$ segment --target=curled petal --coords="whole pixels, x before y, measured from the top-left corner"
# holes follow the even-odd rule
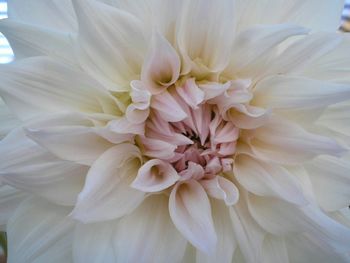
[[[188,168],[187,169],[180,172],[181,178],[181,180],[187,180],[191,178],[197,180],[203,177],[204,175],[204,170],[202,166],[196,163],[190,161],[188,164]]]
[[[157,94],[162,92],[166,88],[175,83],[179,76],[180,70],[180,59],[177,54],[175,50],[171,45],[164,37],[157,33],[154,33],[152,38],[151,45],[150,49],[147,54],[143,65],[141,75],[141,79],[146,85],[148,90],[153,94]]]
[[[166,159],[170,159],[174,157],[174,152],[176,148],[176,146],[167,142],[160,140],[147,138],[143,137],[141,141],[144,147],[144,154],[155,158]]]
[[[211,99],[220,95],[226,91],[231,86],[231,82],[229,81],[223,84],[222,84],[214,82],[205,83],[203,84],[199,84],[199,87],[203,90],[205,95],[204,99],[207,100]]]
[[[214,253],[216,246],[217,238],[211,213],[211,208],[209,200],[206,193],[201,185],[196,180],[191,180],[185,182],[176,184],[170,195],[169,204],[169,210],[172,220],[179,231],[197,248],[203,252],[209,254]]]
[[[175,88],[177,92],[181,97],[190,107],[194,109],[198,108],[198,106],[197,105],[201,103],[204,99],[205,94],[204,93],[197,85],[194,78],[192,78],[187,80],[183,86],[179,86]]]
[[[175,183],[180,177],[176,171],[172,166],[172,165],[167,162],[157,159],[152,159],[144,164],[139,170],[136,178],[131,185],[134,188],[144,192],[156,192],[161,191],[169,187]]]
[[[232,182],[225,178],[221,176],[216,176],[215,178],[207,180],[204,180],[200,181],[201,184],[206,191],[208,195],[214,198],[224,200],[226,205],[229,206],[234,205],[238,200],[239,196],[239,192],[237,188]]]

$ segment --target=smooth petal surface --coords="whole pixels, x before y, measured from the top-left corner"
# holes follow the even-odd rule
[[[137,176],[131,185],[134,188],[144,192],[156,192],[161,191],[171,186],[180,179],[180,177],[175,169],[168,163],[158,159],[152,159],[145,163],[139,170]]]
[[[114,247],[117,260],[115,262],[140,262],[144,263],[151,262],[180,262],[184,254],[188,243],[175,227],[171,219],[167,210],[168,198],[162,195],[149,197],[132,213],[122,218],[117,224],[117,230],[113,238]]]
[[[176,227],[188,241],[205,254],[213,254],[216,248],[217,242],[217,238],[211,213],[210,203],[206,193],[200,184],[197,181],[191,180],[186,182],[177,184],[173,189],[170,195],[169,206],[170,216]]]
[[[99,157],[91,167],[87,175],[85,185],[78,197],[78,201],[72,213],[73,217],[85,223],[109,220],[123,216],[133,211],[144,199],[144,193],[140,191],[133,189],[129,185],[134,179],[140,166],[141,156],[137,147],[128,143],[117,145],[109,149]]]
[[[287,263],[289,262],[287,246],[286,245],[284,238],[272,236],[273,235],[268,235],[264,237],[262,252],[263,250],[263,257],[262,262],[266,263],[277,262],[282,262]]]
[[[10,131],[20,125],[20,122],[10,110],[1,98],[0,99],[0,120],[1,124],[0,129],[0,139],[1,139],[7,135]]]
[[[262,196],[271,196],[283,199],[297,205],[306,205],[307,203],[302,190],[300,182],[282,166],[261,162],[246,155],[238,155],[235,160],[233,171],[236,178],[243,187],[254,194]]]
[[[197,85],[195,82],[195,79],[188,79],[183,86],[177,86],[176,89],[177,92],[181,97],[190,107],[194,109],[198,108],[197,105],[201,103],[204,100],[205,94]]]
[[[72,262],[72,242],[73,236],[72,231],[74,226],[74,222],[66,217],[71,209],[55,205],[41,199],[31,198],[22,203],[16,210],[14,214],[11,218],[7,226],[8,250],[8,263],[15,263],[40,262],[51,262],[55,263],[66,262]]]
[[[176,51],[166,39],[158,33],[154,33],[151,41],[151,45],[143,63],[141,74],[141,81],[143,81],[146,87],[152,94],[156,94],[161,93],[165,89],[171,85],[175,83],[179,76],[180,70],[180,59]]]

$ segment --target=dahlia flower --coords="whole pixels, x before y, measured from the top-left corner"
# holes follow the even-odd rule
[[[0,162],[0,223],[8,238],[8,262],[246,262],[250,263],[291,262],[350,262],[350,156],[348,152],[350,144],[350,37],[337,31],[344,0],[309,1],[293,0],[134,0],[10,0],[9,5],[9,18],[0,22],[0,29],[10,41],[16,57],[15,62],[0,66],[1,123]]]

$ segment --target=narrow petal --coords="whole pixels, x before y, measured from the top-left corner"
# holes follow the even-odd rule
[[[153,94],[158,94],[168,87],[175,83],[179,76],[180,70],[180,59],[178,56],[176,51],[166,39],[158,33],[154,33],[152,37],[151,45],[147,54],[145,58],[141,73],[141,80],[145,85],[148,90]]]
[[[55,205],[41,199],[31,198],[23,202],[16,210],[14,214],[9,221],[7,227],[8,249],[8,262],[51,262],[55,263],[64,262],[72,262],[72,258],[71,251],[73,234],[74,222],[66,217],[71,209]]]
[[[131,80],[136,79],[141,71],[141,67],[147,45],[143,33],[143,27],[140,20],[132,14],[94,0],[72,0],[77,17],[79,26],[79,31],[78,38],[80,54],[80,62],[83,68],[96,79],[97,79],[109,89],[116,90],[126,90]]]
[[[233,170],[236,178],[243,187],[254,194],[262,196],[271,196],[283,199],[289,202],[299,205],[306,205],[307,203],[303,193],[303,190],[299,181],[282,166],[274,165],[259,161],[245,155],[240,155],[236,157]]]
[[[237,188],[232,182],[225,178],[221,176],[216,176],[215,178],[207,180],[201,180],[200,183],[206,191],[208,195],[214,198],[224,200],[224,201],[227,206],[231,206],[235,204],[238,200],[239,196],[239,192]]]
[[[136,176],[138,170],[140,165],[140,153],[137,147],[127,143],[114,146],[100,156],[91,167],[87,175],[85,185],[81,193],[79,194],[78,201],[72,213],[72,216],[82,222],[95,222],[114,219],[129,213],[135,209],[144,199],[144,193],[134,189],[129,186]]]
[[[152,139],[144,137],[145,138],[141,138],[141,141],[143,145],[144,149],[144,153],[145,155],[150,156],[154,158],[166,159],[170,159],[174,157],[175,153],[174,152],[177,146],[175,145],[162,140]]]
[[[177,92],[181,97],[190,107],[194,109],[198,108],[198,104],[199,104],[204,100],[205,94],[197,85],[195,82],[195,79],[192,78],[187,80],[183,86],[177,86],[176,89]]]
[[[152,101],[151,107],[166,121],[171,122],[175,122],[180,121],[187,117],[186,113],[185,113],[181,107],[172,96],[169,92],[166,91],[162,93],[155,96],[153,96]]]
[[[117,229],[113,239],[115,252],[117,259],[115,262],[153,262],[157,263],[168,262],[180,262],[184,255],[188,243],[175,227],[171,219],[167,210],[168,198],[163,195],[158,195],[147,198],[143,204],[132,213],[122,218],[117,224]]]
[[[172,190],[169,201],[169,207],[170,215],[177,229],[184,235],[187,240],[204,253],[211,254],[215,251],[217,243],[217,239],[211,214],[211,207],[206,193],[200,184],[197,181],[191,180],[183,183],[178,183]]]
[[[286,110],[291,109],[310,108],[326,106],[339,102],[350,99],[350,85],[329,82],[310,79],[300,77],[282,76],[275,76],[273,77],[267,78],[258,83],[255,89],[253,104],[261,107],[277,109],[284,109]]]
[[[180,178],[177,172],[172,166],[172,165],[167,162],[162,161],[158,159],[152,159],[144,164],[139,170],[137,176],[131,185],[134,188],[144,192],[156,192],[161,191],[171,186],[177,182]]]

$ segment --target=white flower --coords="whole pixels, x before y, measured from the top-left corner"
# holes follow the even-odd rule
[[[102,0],[12,0],[9,4],[10,18],[0,22],[0,30],[8,37],[16,56],[15,62],[0,67],[0,95],[17,120],[7,112],[0,114],[4,134],[15,126],[0,143],[0,221],[8,235],[8,262],[258,262],[349,262],[350,224],[350,156],[348,152],[350,131],[350,39],[346,34],[336,33],[343,0],[316,1],[198,0]]]

